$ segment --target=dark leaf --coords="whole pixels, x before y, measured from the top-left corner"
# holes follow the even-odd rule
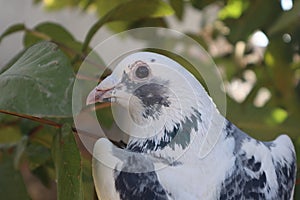
[[[70,33],[63,27],[58,24],[53,23],[49,22],[45,22],[38,25],[31,31],[28,31],[25,35],[23,40],[24,44],[24,46],[28,47],[31,46],[36,43],[43,41],[45,38],[41,37],[41,34],[44,34],[50,38],[48,39],[50,39],[56,42],[64,43],[70,41],[74,41],[74,38],[71,33]]]
[[[25,49],[21,51],[14,56],[5,66],[1,67],[0,68],[0,74],[2,73],[9,68],[23,55],[26,50],[27,49]]]
[[[169,0],[170,4],[175,12],[175,14],[178,19],[182,20],[184,12],[184,0]]]
[[[83,158],[82,159],[71,129],[71,125],[65,124],[61,129],[60,133],[57,134],[54,140],[52,148],[52,153],[55,165],[56,175],[57,181],[58,199],[60,200],[70,199],[74,200],[93,199],[94,194],[92,178],[91,171],[91,163]]]
[[[28,161],[28,165],[30,170],[33,170],[43,165],[51,159],[51,153],[49,149],[44,146],[41,145],[36,143],[30,143],[27,147],[25,152]]]
[[[282,10],[279,2],[275,2],[272,0],[266,0],[264,1],[254,1],[250,3],[248,8],[244,11],[242,16],[237,19],[226,19],[225,21],[226,25],[230,28],[230,33],[228,37],[231,42],[234,43],[241,40],[243,41],[247,40],[249,36],[257,30],[267,30],[277,18],[281,14]]]
[[[220,1],[218,0],[191,0],[192,5],[196,8],[198,9],[202,9],[201,10],[207,6],[213,3],[218,2]]]
[[[0,100],[0,109],[2,110],[44,117],[61,117],[72,116],[71,106],[72,104],[71,93],[74,80],[74,73],[66,56],[59,50],[55,44],[47,42],[42,42],[31,47],[8,69],[1,74],[0,75],[0,87],[2,96]]]
[[[241,0],[228,0],[227,3],[225,7],[220,10],[219,15],[220,19],[225,20],[223,19],[230,18],[238,18],[243,14],[244,10],[248,7],[249,3],[249,1]]]
[[[113,124],[114,120],[114,117],[113,116],[111,107],[106,107],[108,108],[103,108],[99,110],[96,112],[97,116],[98,119],[101,125],[103,125],[103,127],[107,128],[111,128]]]
[[[80,154],[75,141],[73,134],[69,125],[64,125],[61,130],[56,136],[53,143],[52,149],[52,153],[55,165],[57,184],[58,199],[61,200],[68,199],[77,200],[82,199],[82,196],[80,187],[80,183],[81,161]]]
[[[31,172],[44,184],[42,185],[46,185],[44,186],[49,187],[51,182],[51,180],[49,176],[47,168],[44,166],[40,166],[36,168]]]
[[[21,175],[19,171],[15,170],[13,163],[13,158],[12,156],[5,153],[0,152],[0,193],[1,199],[10,200],[22,199],[23,200],[30,199],[27,192]]]
[[[0,149],[12,147],[10,146],[16,146],[19,141],[21,140],[22,136],[22,135],[19,128],[17,127],[11,126],[7,126],[3,125],[5,126],[0,126]]]
[[[24,31],[26,29],[25,25],[21,23],[22,24],[16,24],[11,26],[4,31],[0,36],[0,44],[2,40],[4,37],[5,39],[5,37],[17,32],[22,31]]]
[[[92,38],[95,34],[104,24],[115,21],[131,21],[138,20],[144,18],[152,18],[161,17],[173,14],[174,12],[173,10],[168,4],[161,0],[154,0],[150,1],[146,0],[130,0],[118,5],[108,12],[98,21],[92,26],[87,35],[84,42],[83,47],[83,52],[85,52]]]
[[[277,19],[269,29],[268,32],[269,35],[274,34],[278,32],[286,32],[290,27],[294,27],[299,26],[300,16],[300,1],[295,1],[294,4],[293,8],[289,11],[285,12],[282,12],[281,16]]]

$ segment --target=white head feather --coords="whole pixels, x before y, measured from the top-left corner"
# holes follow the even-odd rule
[[[165,135],[165,131],[171,132],[182,123],[197,113],[202,116],[200,127],[202,134],[206,133],[211,124],[213,118],[218,112],[214,104],[203,87],[195,77],[178,63],[167,57],[159,54],[147,52],[138,52],[130,55],[121,60],[114,69],[112,74],[102,81],[90,94],[86,103],[92,103],[95,101],[112,101],[122,106],[126,111],[125,115],[118,114],[116,117],[120,120],[126,118],[126,123],[129,123],[128,128],[125,132],[129,133],[131,137],[130,142],[137,141],[143,142],[146,139],[152,138],[156,142],[160,141]],[[145,77],[139,78],[136,73],[138,68],[142,66],[144,70],[148,71]]]

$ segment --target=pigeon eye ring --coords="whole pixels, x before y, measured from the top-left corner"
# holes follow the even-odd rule
[[[145,63],[140,61],[141,62],[136,62],[133,67],[133,77],[134,77],[139,80],[144,80],[149,78],[150,74],[150,70],[149,66]]]

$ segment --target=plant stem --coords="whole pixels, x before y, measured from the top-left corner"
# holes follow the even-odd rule
[[[0,113],[11,115],[27,119],[38,122],[44,124],[52,126],[56,128],[61,128],[62,126],[62,125],[53,121],[37,117],[29,115],[17,113],[16,112],[12,112],[3,110],[0,110]]]
[[[60,124],[51,120],[41,118],[29,115],[17,113],[3,110],[0,110],[0,113],[11,115],[19,117],[41,123],[42,124],[48,125],[56,128],[60,128],[64,125],[62,124]],[[98,137],[94,134],[87,132],[88,131],[79,130],[74,127],[71,128],[73,132],[79,134],[83,134],[89,137],[97,139],[100,137]]]

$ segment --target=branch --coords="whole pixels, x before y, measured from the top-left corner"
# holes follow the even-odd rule
[[[61,128],[62,126],[62,124],[57,123],[53,121],[37,117],[29,115],[23,114],[18,113],[9,111],[1,110],[0,109],[0,113],[6,114],[19,117],[27,119],[38,122],[44,124],[52,126],[56,128]]]
[[[0,110],[0,113],[6,114],[19,117],[26,119],[27,119],[47,125],[57,128],[61,128],[63,125],[64,124],[60,124],[51,120],[45,119],[38,117],[33,116],[24,114],[2,110]],[[78,134],[80,134],[82,133],[87,136],[93,138],[97,139],[99,138],[95,135],[86,131],[76,129],[75,127],[72,127],[72,131]]]
[[[0,109],[0,113],[6,114],[23,118],[27,119],[47,125],[57,128],[61,128],[63,125],[64,124],[60,124],[51,120],[45,119],[38,117],[33,116],[9,111],[1,110]],[[83,130],[77,129],[75,127],[71,127],[72,131],[77,134],[77,135],[82,134],[91,138],[98,139],[100,138],[98,136],[94,134]],[[110,140],[113,144],[120,148],[125,148],[127,144],[122,141],[116,141]],[[104,108],[110,106],[110,103],[104,103],[98,105],[94,108],[92,109],[96,110]],[[90,107],[89,109],[91,109]]]

